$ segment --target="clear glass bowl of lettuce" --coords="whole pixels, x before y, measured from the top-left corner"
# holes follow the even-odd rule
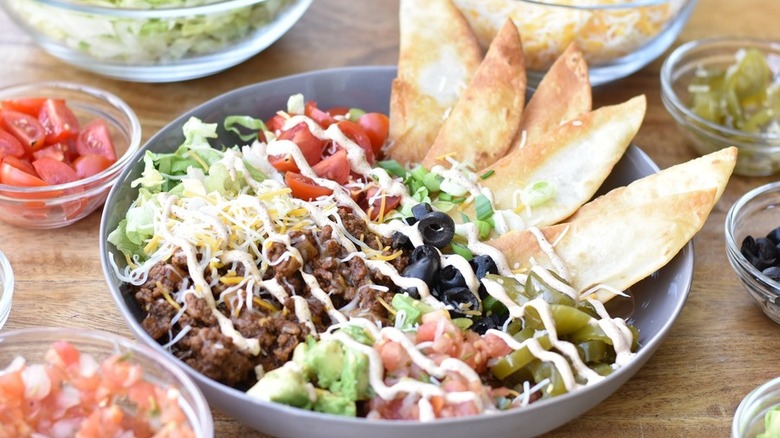
[[[226,69],[242,62],[271,45],[289,30],[307,10],[313,0],[17,0],[0,0],[3,7],[16,24],[26,30],[41,47],[53,56],[76,66],[108,77],[137,82],[170,82],[203,77]]]

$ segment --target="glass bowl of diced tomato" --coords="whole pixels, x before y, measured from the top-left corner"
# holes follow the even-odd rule
[[[64,82],[40,82],[12,86],[0,89],[0,220],[21,227],[35,229],[47,229],[67,226],[83,218],[102,206],[113,183],[138,149],[141,141],[141,126],[134,112],[122,99],[111,93],[84,85]]]
[[[118,335],[91,329],[59,327],[35,327],[0,332],[0,393],[3,397],[2,426],[3,436],[60,436],[93,437],[125,436],[148,437],[212,438],[214,433],[212,415],[208,404],[194,381],[170,359],[150,348]]]

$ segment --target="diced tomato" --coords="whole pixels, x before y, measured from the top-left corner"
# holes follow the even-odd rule
[[[91,121],[85,125],[79,134],[75,146],[76,151],[80,156],[94,154],[103,156],[112,161],[116,161],[116,152],[112,141],[110,132],[107,123],[102,119],[98,118]]]
[[[81,155],[73,162],[73,166],[79,179],[86,178],[97,174],[109,168],[115,161],[110,160],[102,155],[95,154]]]
[[[276,114],[270,119],[265,123],[268,130],[275,133],[281,130],[286,122],[285,118],[278,114]]]
[[[346,116],[349,112],[349,108],[347,107],[333,107],[329,109],[328,109],[327,113],[334,118],[338,116]]]
[[[300,149],[307,161],[309,165],[313,165],[320,161],[326,141],[319,139],[311,133],[306,123],[300,123],[289,129],[284,131],[279,135],[278,139],[283,140],[289,140],[295,143]]]
[[[43,157],[32,162],[33,167],[42,180],[49,184],[54,185],[67,183],[75,181],[79,179],[74,169],[67,164],[48,157]]]
[[[37,187],[49,185],[45,181],[38,177],[33,167],[27,162],[16,158],[12,156],[6,156],[0,164],[0,183],[9,185],[27,187]]]
[[[295,172],[287,172],[285,175],[285,181],[287,185],[291,190],[294,197],[308,201],[315,199],[322,196],[327,196],[333,193],[331,189],[318,185],[310,178]]]
[[[33,152],[33,159],[39,159],[44,157],[48,157],[62,162],[68,162],[70,154],[69,146],[65,144],[59,142],[54,144],[46,146],[37,150]]]
[[[79,123],[74,113],[67,106],[64,100],[58,99],[46,99],[41,108],[38,118],[46,133],[46,142],[48,144],[65,141],[70,138],[77,137],[79,130]]]
[[[32,116],[37,117],[44,102],[45,102],[46,98],[40,97],[32,97],[30,98],[14,98],[2,100],[0,103],[0,108],[11,110],[27,114]]]
[[[346,151],[343,149],[339,149],[332,155],[323,159],[323,160],[313,166],[313,170],[319,177],[329,179],[343,185],[348,182],[350,174],[350,167]]]
[[[27,149],[34,150],[43,146],[46,135],[44,128],[35,117],[24,113],[11,110],[1,110],[0,117],[2,124],[6,131],[16,137]]]
[[[335,119],[327,112],[320,110],[317,106],[316,102],[312,101],[308,101],[305,105],[305,115],[312,119],[320,125],[323,129],[327,129],[331,124],[335,123]]]
[[[285,172],[289,171],[296,172],[300,172],[299,168],[290,154],[287,154],[279,156],[269,156],[268,160],[270,164],[276,168],[280,172]]]
[[[9,156],[20,158],[25,155],[25,148],[18,139],[9,133],[2,129],[0,129],[0,160],[4,157]]]
[[[358,118],[357,124],[362,127],[370,139],[373,150],[375,155],[379,156],[381,152],[381,149],[387,139],[389,128],[389,119],[385,114],[379,113],[366,113]]]
[[[374,152],[371,141],[366,132],[357,123],[346,120],[338,122],[337,126],[347,137],[363,149],[365,153],[367,162],[373,166],[374,160]]]

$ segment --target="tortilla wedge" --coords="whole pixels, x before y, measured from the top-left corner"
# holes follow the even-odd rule
[[[496,209],[515,209],[527,225],[539,227],[556,223],[571,215],[594,195],[624,152],[639,129],[645,113],[646,103],[644,96],[638,96],[618,105],[602,107],[557,127],[538,141],[511,152],[488,168],[480,171],[479,174],[494,173],[480,183],[492,191]],[[539,182],[544,182],[553,187],[555,194],[553,198],[539,205],[524,208],[515,204],[522,201],[522,194],[525,189]]]
[[[635,181],[627,186],[618,188],[585,204],[566,221],[572,221],[588,215],[599,215],[612,206],[617,205],[628,207],[652,202],[656,198],[697,190],[716,189],[716,202],[721,196],[736,163],[737,151],[736,147],[729,147],[697,158],[688,162],[669,167],[665,170]]]
[[[615,290],[623,291],[667,264],[694,235],[700,230],[723,190],[733,169],[736,157],[733,151],[726,150],[693,160],[644,178],[624,188],[615,189],[602,197],[591,206],[584,206],[585,214],[573,216],[571,221],[539,229],[547,241],[554,244],[554,253],[565,266],[576,267],[576,271],[569,272],[567,276],[572,286],[580,292],[588,291],[595,286],[604,285],[608,287],[595,290],[593,296],[604,303],[615,296]],[[510,266],[521,269],[537,264],[549,269],[555,269],[556,263],[542,248],[533,230],[511,232],[487,242],[504,253]],[[678,190],[653,190],[652,185],[659,181],[668,187],[679,186]],[[712,181],[714,185],[701,184],[689,179],[689,175],[699,175],[703,181]]]
[[[401,25],[398,74],[391,87],[389,139],[386,155],[402,163],[416,163],[421,161],[434,140],[448,113],[457,102],[463,90],[471,80],[482,60],[482,49],[462,15],[450,0],[427,0],[424,7],[416,0],[402,0],[400,4],[400,21]]]
[[[485,57],[473,78],[441,128],[433,144],[421,164],[430,170],[435,164],[448,164],[442,157],[448,155],[477,169],[486,167],[505,155],[508,150],[520,124],[525,102],[526,82],[525,65],[520,34],[512,21],[508,19],[491,44]]]
[[[535,143],[546,133],[557,127],[564,122],[575,118],[590,111],[592,107],[592,95],[587,64],[582,53],[575,45],[571,44],[545,74],[524,110],[515,140],[510,148],[510,152],[518,149],[528,143]]]

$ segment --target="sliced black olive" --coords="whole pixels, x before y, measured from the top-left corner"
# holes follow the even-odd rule
[[[780,244],[780,227],[774,229],[768,233],[767,238],[768,238],[776,245]]]
[[[421,220],[424,216],[433,211],[431,205],[427,203],[420,203],[413,206],[411,210],[413,216],[417,221]]]
[[[498,274],[498,268],[494,260],[490,256],[486,255],[479,255],[471,260],[470,263],[474,272],[478,279],[482,279],[486,275],[489,273],[494,274]]]
[[[441,302],[452,307],[449,311],[451,315],[455,317],[464,316],[466,311],[471,310],[479,310],[479,299],[466,287],[455,287],[447,290],[443,292]]]
[[[492,329],[498,329],[503,326],[504,323],[508,317],[508,314],[493,314],[481,317],[475,320],[473,324],[470,329],[482,335],[486,333],[487,330]]]
[[[440,273],[439,286],[442,290],[444,290],[456,287],[466,287],[466,281],[464,276],[458,269],[451,265],[447,265],[441,269]]]
[[[392,234],[392,243],[391,245],[393,249],[411,249],[413,246],[410,239],[406,234],[397,231]]]
[[[424,243],[434,246],[438,248],[442,248],[449,244],[454,235],[455,229],[454,220],[444,213],[435,211],[425,215],[418,221],[417,225],[422,237]]]
[[[422,245],[413,249],[410,258],[409,263],[414,263],[419,260],[425,258],[430,258],[434,259],[438,262],[442,261],[440,253],[434,246],[428,245]]]
[[[763,270],[762,273],[774,281],[779,282],[780,282],[780,267],[776,266],[772,266]]]
[[[423,281],[430,286],[433,285],[435,279],[438,273],[440,266],[440,261],[438,257],[423,257],[407,265],[402,274],[405,277],[417,278]]]
[[[751,236],[747,236],[743,241],[741,248],[741,252],[753,266],[762,271],[776,263],[778,254],[778,250],[774,243],[769,238],[763,237],[755,239]]]

